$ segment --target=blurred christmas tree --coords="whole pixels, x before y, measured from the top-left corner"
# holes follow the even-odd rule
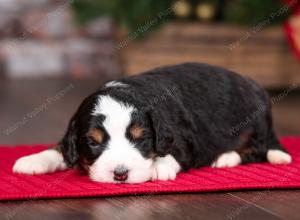
[[[227,1],[224,10],[224,20],[228,22],[232,22],[242,24],[246,24],[255,25],[268,19],[272,19],[271,24],[276,24],[281,22],[285,20],[289,13],[280,13],[280,10],[283,10],[284,5],[282,1],[278,0],[230,0],[232,1]]]
[[[217,21],[244,24],[257,24],[269,18],[273,14],[282,9],[283,3],[279,0],[194,0],[125,0],[74,0],[72,3],[78,22],[84,22],[100,16],[107,16],[112,17],[117,24],[126,28],[131,31],[136,29],[148,22],[159,17],[159,22],[154,26],[157,26],[171,19],[182,19],[194,21],[196,20],[205,21]],[[288,16],[288,11],[272,18],[271,24],[275,24],[282,21]],[[160,15],[165,15],[161,17]]]
[[[148,21],[157,17],[159,13],[163,13],[167,10],[172,6],[173,0],[74,0],[72,4],[74,9],[77,20],[81,23],[102,16],[107,16],[112,17],[117,24],[121,26],[125,27],[130,30],[134,30],[143,25]],[[170,13],[170,16],[166,16],[165,20],[166,20],[172,17],[172,13]]]

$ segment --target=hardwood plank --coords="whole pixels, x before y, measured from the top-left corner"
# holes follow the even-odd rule
[[[112,220],[127,219],[133,220],[134,219],[157,220],[172,219],[176,220],[187,219],[242,219],[244,220],[257,218],[262,219],[280,219],[277,215],[248,203],[240,199],[225,193],[213,193],[209,194],[194,194],[176,195],[138,196],[122,197],[95,199],[45,200],[1,204],[0,209],[0,219],[5,219],[9,216],[10,219],[71,219],[95,219],[104,220],[108,219]],[[247,206],[247,209],[239,211],[241,207]]]
[[[299,219],[300,215],[300,190],[272,190],[274,191],[267,190],[262,191],[252,192],[237,192],[229,193],[233,196],[247,202],[271,213],[283,219]],[[247,209],[247,206],[242,209]]]

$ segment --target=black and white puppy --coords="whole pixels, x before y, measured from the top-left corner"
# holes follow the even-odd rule
[[[275,134],[272,126],[271,107],[270,99],[266,92],[254,82],[235,73],[221,68],[199,63],[186,63],[180,65],[165,67],[152,70],[139,75],[125,78],[107,83],[98,91],[86,98],[70,121],[66,134],[56,148],[51,149],[32,155],[23,157],[16,161],[13,169],[14,173],[35,174],[48,173],[76,166],[80,166],[86,170],[92,180],[100,182],[116,182],[137,183],[152,180],[173,180],[179,171],[206,166],[210,166],[218,168],[229,167],[251,162],[262,162],[267,161],[274,164],[286,164],[291,162],[291,157],[280,144]]]

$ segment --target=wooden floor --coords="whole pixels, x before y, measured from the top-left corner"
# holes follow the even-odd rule
[[[300,190],[265,190],[263,191],[252,191],[216,193],[183,194],[169,195],[117,197],[111,198],[71,199],[8,202],[0,202],[0,219],[43,219],[47,220],[74,219],[132,220],[137,219],[154,220],[169,219],[286,219],[300,219]],[[0,81],[0,143],[10,145],[44,143],[54,143],[61,137],[66,128],[67,123],[75,109],[84,97],[101,85],[102,81],[82,81],[72,82],[67,80],[24,81]],[[289,92],[279,91],[271,93],[276,99],[273,108],[274,118],[276,130],[279,135],[300,135],[300,93],[294,90]]]

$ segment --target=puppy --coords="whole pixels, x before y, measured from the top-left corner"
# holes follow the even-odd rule
[[[136,76],[128,77],[115,81],[108,82],[100,90],[89,96],[84,100],[70,121],[66,134],[59,143],[57,147],[35,154],[23,157],[17,160],[13,168],[14,173],[33,174],[40,174],[53,172],[71,167],[79,166],[86,170],[91,179],[98,182],[131,183],[138,183],[150,180],[173,180],[179,171],[208,166],[219,168],[230,167],[251,162],[262,162],[267,161],[274,164],[286,164],[291,162],[291,157],[280,144],[273,130],[271,114],[271,102],[266,92],[253,81],[230,71],[221,68],[199,63],[187,63],[183,64],[155,69]]]

